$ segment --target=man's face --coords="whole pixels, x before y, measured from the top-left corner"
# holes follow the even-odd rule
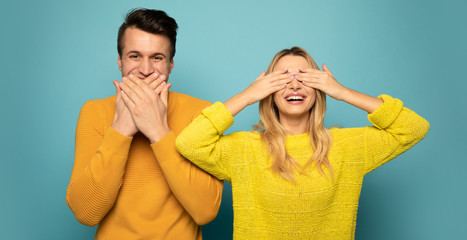
[[[167,80],[170,73],[174,65],[173,60],[170,60],[171,46],[170,40],[165,36],[146,32],[136,28],[129,27],[126,30],[122,38],[122,54],[118,59],[118,64],[123,76],[127,76],[131,74],[141,79],[144,79],[153,73],[157,73],[160,75],[165,75]]]

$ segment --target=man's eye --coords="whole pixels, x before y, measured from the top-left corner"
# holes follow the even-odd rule
[[[139,57],[136,55],[130,55],[129,58],[132,58],[135,59]]]
[[[162,57],[158,56],[154,57],[155,60],[162,60]]]

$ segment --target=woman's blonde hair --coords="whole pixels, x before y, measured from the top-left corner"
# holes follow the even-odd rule
[[[333,172],[332,167],[327,157],[332,144],[332,140],[331,135],[328,130],[324,128],[323,122],[326,109],[326,94],[315,88],[316,95],[316,99],[314,104],[310,110],[307,130],[310,138],[310,145],[314,152],[308,161],[302,166],[297,162],[287,153],[286,146],[286,131],[280,123],[278,110],[273,98],[273,93],[259,102],[259,110],[260,120],[255,126],[255,130],[259,132],[261,137],[262,141],[268,149],[268,153],[273,157],[273,162],[271,168],[273,172],[277,173],[286,180],[294,182],[295,178],[293,172],[295,168],[302,174],[306,175],[308,167],[313,163],[322,177],[326,177],[322,164],[327,168],[332,178]],[[272,60],[267,70],[267,74],[271,73],[274,69],[278,61],[283,57],[288,55],[304,57],[309,64],[309,68],[320,69],[310,55],[303,49],[298,47],[294,47],[290,49],[285,49],[277,53]]]

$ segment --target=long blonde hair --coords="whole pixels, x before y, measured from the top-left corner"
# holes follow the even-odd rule
[[[313,162],[321,176],[326,177],[325,171],[323,169],[322,164],[326,167],[333,178],[333,172],[332,167],[327,157],[332,145],[332,140],[331,135],[328,130],[324,128],[323,122],[326,109],[326,94],[315,88],[316,96],[316,100],[310,111],[307,130],[310,138],[310,145],[314,152],[308,161],[302,166],[297,162],[287,153],[286,146],[286,131],[280,123],[278,109],[274,102],[272,94],[260,101],[259,108],[260,121],[255,126],[255,130],[259,132],[263,143],[267,148],[269,155],[273,157],[273,162],[271,168],[273,172],[277,173],[286,180],[294,182],[295,178],[293,172],[295,168],[302,174],[307,175],[307,170]],[[320,70],[313,58],[303,49],[298,47],[294,47],[290,49],[285,49],[277,53],[272,60],[267,70],[266,74],[272,73],[278,61],[283,57],[288,55],[305,57],[311,68]]]

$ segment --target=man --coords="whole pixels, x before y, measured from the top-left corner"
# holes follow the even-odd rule
[[[199,226],[207,223],[214,219],[218,212],[222,193],[222,182],[201,170],[178,154],[174,146],[176,135],[210,103],[177,92],[168,92],[171,84],[166,82],[174,65],[175,48],[177,25],[174,19],[168,16],[162,11],[143,9],[130,11],[118,32],[118,63],[122,76],[122,82],[114,81],[117,91],[116,96],[86,102],[81,110],[77,126],[75,160],[66,198],[67,203],[80,223],[91,226],[99,224],[95,239],[201,239],[201,231]]]

